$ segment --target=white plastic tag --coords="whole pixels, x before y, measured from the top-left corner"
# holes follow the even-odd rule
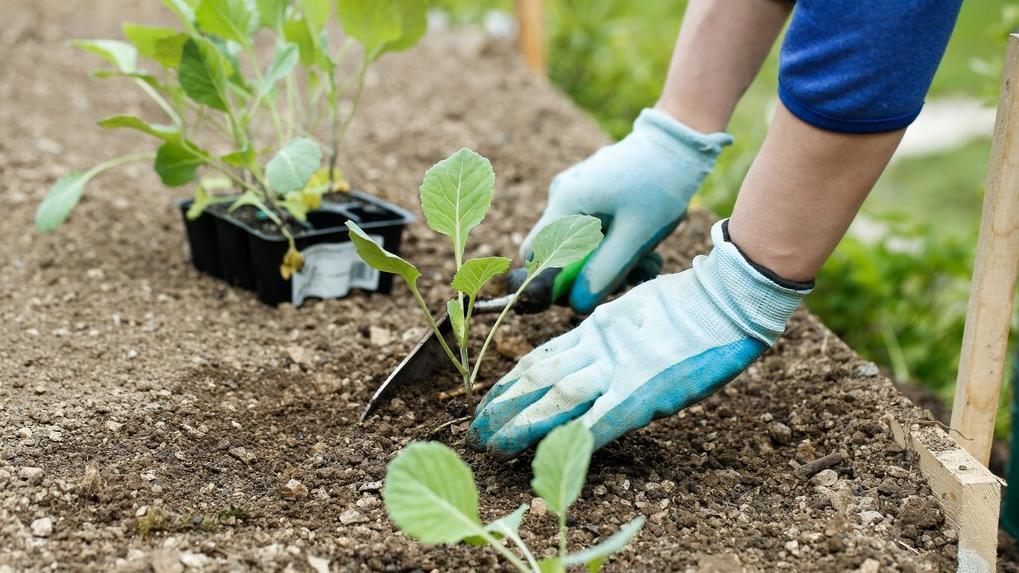
[[[318,244],[301,251],[304,261],[303,269],[292,276],[292,303],[296,306],[301,305],[305,299],[313,297],[323,299],[344,297],[352,287],[368,290],[377,290],[379,283],[380,273],[363,262],[358,256],[352,242]],[[383,242],[382,236],[368,235],[371,239],[381,246]]]

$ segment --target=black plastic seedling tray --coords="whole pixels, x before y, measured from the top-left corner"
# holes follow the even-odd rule
[[[232,285],[254,291],[262,302],[272,305],[288,302],[298,306],[307,298],[341,298],[354,288],[387,294],[392,289],[393,275],[376,271],[362,262],[357,256],[345,225],[348,220],[354,221],[388,251],[399,254],[404,226],[414,221],[413,215],[394,205],[357,191],[347,193],[344,202],[325,201],[320,209],[309,213],[307,218],[311,228],[294,234],[296,246],[305,259],[304,268],[290,279],[283,279],[279,268],[288,247],[288,241],[282,236],[268,233],[222,210],[208,209],[192,221],[185,216],[192,200],[179,202],[189,243],[193,264],[197,270],[223,280]]]

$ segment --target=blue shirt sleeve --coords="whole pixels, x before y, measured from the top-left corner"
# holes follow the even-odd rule
[[[807,123],[826,130],[851,133],[872,133],[898,130],[910,124],[919,113],[956,21],[962,0],[798,0],[782,47],[779,76],[779,97],[787,109]]]

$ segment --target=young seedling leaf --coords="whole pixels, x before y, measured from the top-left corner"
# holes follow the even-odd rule
[[[298,4],[306,20],[313,35],[317,35],[324,29],[330,13],[330,0],[298,0]]]
[[[395,524],[407,534],[426,544],[455,543],[467,537],[480,535],[483,531],[478,512],[478,492],[471,470],[448,446],[435,442],[416,442],[407,446],[389,463],[382,495],[390,517]]]
[[[220,159],[230,166],[243,168],[251,165],[256,160],[256,153],[249,143],[243,148],[220,156]]]
[[[477,296],[486,283],[494,277],[508,271],[511,259],[503,257],[483,257],[468,260],[461,267],[453,278],[451,286],[455,289],[466,294],[473,299]]]
[[[563,564],[567,566],[576,565],[585,565],[590,573],[597,573],[610,556],[624,548],[641,530],[645,522],[644,516],[639,516],[623,526],[614,534],[597,545],[582,551],[568,555],[563,558]]]
[[[467,148],[462,148],[449,157],[437,163],[426,172],[420,190],[421,203],[428,225],[434,230],[451,238],[457,262],[461,260],[470,231],[484,219],[490,205],[494,188],[494,172],[488,159]]]
[[[178,80],[186,95],[196,102],[218,110],[226,112],[229,108],[227,96],[227,79],[232,73],[231,66],[212,41],[201,36],[192,36],[183,45],[178,73]]]
[[[350,231],[349,235],[360,258],[372,267],[380,271],[400,275],[409,285],[413,285],[421,275],[417,268],[397,255],[390,253],[377,244],[355,223],[347,220],[346,225]]]
[[[227,40],[231,40],[243,46],[250,45],[252,35],[258,26],[258,14],[247,0],[201,0],[195,13],[195,19],[202,31],[208,34],[213,34]]]
[[[591,432],[578,420],[552,430],[539,444],[532,464],[533,474],[531,485],[535,492],[544,499],[549,508],[560,516],[565,516],[568,508],[578,498],[585,481],[591,456],[593,451],[593,438]]]
[[[172,125],[154,124],[150,124],[134,116],[126,115],[116,115],[101,120],[97,122],[99,126],[109,129],[122,128],[133,129],[158,138],[166,142],[181,143],[181,135],[178,128]]]
[[[135,47],[125,42],[116,40],[103,40],[75,40],[71,42],[73,46],[92,53],[115,65],[120,72],[132,72],[136,70],[137,51]]]
[[[463,345],[465,338],[465,321],[464,310],[459,298],[454,298],[447,302],[447,313],[452,326],[454,335],[461,346]]]
[[[201,153],[196,153],[191,146],[176,142],[167,141],[158,148],[154,168],[163,183],[169,187],[184,185],[194,180],[198,166],[205,165],[206,161]]]
[[[533,275],[539,273],[547,268],[561,268],[582,259],[597,247],[603,238],[600,219],[586,215],[570,215],[556,220],[540,230],[532,242],[533,256],[527,263],[528,272]]]
[[[256,5],[259,17],[259,21],[260,25],[274,31],[278,31],[282,29],[287,7],[290,2],[287,0],[256,0]]]
[[[285,40],[298,46],[301,63],[306,66],[314,66],[321,63],[320,45],[311,31],[305,18],[300,13],[290,12],[284,22],[283,31]]]
[[[184,45],[190,37],[187,34],[179,33],[172,36],[165,37],[156,41],[153,59],[165,67],[172,69],[179,69]]]
[[[56,229],[65,221],[82,196],[85,186],[94,174],[90,172],[72,172],[57,180],[38,207],[35,217],[35,224],[37,229],[42,232],[48,232]]]
[[[122,28],[123,34],[142,56],[156,61],[162,65],[168,66],[167,62],[160,58],[161,54],[158,49],[158,43],[165,39],[186,36],[171,28],[155,26],[147,26],[131,23],[123,23]]]
[[[398,38],[383,45],[380,54],[392,51],[400,51],[408,49],[417,43],[427,30],[427,23],[426,4],[418,0],[397,0],[397,9],[399,14],[401,29],[401,34]]]
[[[566,573],[566,569],[561,560],[556,557],[548,557],[542,559],[537,562],[540,573]]]
[[[198,0],[163,0],[164,4],[177,15],[182,24],[189,29],[192,29],[195,16],[194,11],[198,4]]]
[[[259,93],[262,94],[268,93],[276,83],[286,77],[293,69],[299,61],[299,50],[297,45],[289,42],[282,42],[277,45],[274,55],[274,58],[267,69],[263,79],[264,83],[259,86]]]
[[[528,510],[530,506],[526,504],[521,504],[516,510],[486,525],[483,529],[497,539],[501,539],[511,534],[518,534],[520,524],[525,514]],[[488,543],[483,537],[473,536],[464,539],[464,542],[476,546],[482,546]]]
[[[297,191],[293,191],[286,193],[282,206],[296,219],[303,222],[307,220],[307,214],[309,210],[306,204],[302,199],[301,193]]]
[[[321,150],[319,144],[308,138],[296,138],[290,142],[269,161],[266,167],[266,178],[273,189],[282,194],[292,191],[303,189],[307,182],[319,167],[321,162]]]
[[[192,220],[197,219],[210,205],[228,202],[234,200],[229,196],[216,196],[209,193],[209,190],[229,188],[232,184],[229,179],[223,178],[203,178],[196,188],[192,202],[185,214],[188,220]]]
[[[338,5],[338,16],[345,33],[362,44],[366,61],[371,62],[381,55],[387,43],[399,41],[402,34],[400,0],[341,0]]]

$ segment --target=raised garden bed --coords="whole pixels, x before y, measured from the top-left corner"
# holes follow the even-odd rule
[[[159,3],[96,0],[87,12],[65,2],[46,0],[12,5],[1,41],[9,59],[0,69],[0,171],[5,175],[6,227],[20,230],[0,258],[0,364],[0,568],[110,571],[173,570],[179,562],[191,570],[313,570],[325,561],[337,571],[491,570],[495,553],[459,547],[424,547],[395,532],[382,507],[379,488],[387,460],[411,439],[435,439],[449,443],[474,468],[487,518],[530,500],[528,458],[503,465],[462,447],[463,425],[434,429],[463,415],[461,402],[441,399],[434,390],[460,386],[453,374],[401,395],[362,425],[356,419],[375,386],[425,330],[405,288],[394,288],[392,298],[363,295],[276,309],[193,270],[180,240],[179,213],[172,209],[124,212],[118,202],[123,190],[152,192],[152,205],[168,205],[174,196],[142,168],[101,180],[61,236],[33,237],[29,232],[37,197],[56,175],[45,159],[58,151],[85,155],[112,146],[129,151],[132,142],[88,129],[93,112],[146,104],[134,92],[84,90],[83,56],[63,46],[66,38],[110,35],[122,19],[158,21]],[[714,570],[855,570],[947,571],[955,569],[955,538],[906,449],[895,442],[884,417],[919,415],[893,386],[806,312],[798,313],[780,344],[725,391],[677,416],[661,421],[596,453],[570,538],[571,547],[589,544],[638,514],[649,518],[641,537],[606,568],[610,571]],[[461,32],[427,39],[418,51],[382,61],[366,95],[374,101],[352,128],[351,170],[365,174],[364,189],[394,204],[411,206],[424,169],[464,144],[490,157],[500,179],[499,194],[478,241],[492,254],[513,254],[523,228],[537,216],[547,181],[558,171],[594,150],[606,138],[560,95],[521,67],[511,46]],[[540,318],[512,317],[498,346],[511,356],[570,327],[574,319],[562,309]],[[665,271],[680,269],[705,248],[710,216],[697,211],[664,246]],[[421,225],[410,226],[402,248],[425,268],[450,271],[449,252]],[[550,549],[556,523],[535,506],[521,528],[528,544]],[[846,459],[820,478],[800,479],[793,466],[837,451]],[[442,277],[424,276],[420,282],[428,300],[441,300]],[[513,364],[506,356],[486,363],[481,378],[491,380]]]

